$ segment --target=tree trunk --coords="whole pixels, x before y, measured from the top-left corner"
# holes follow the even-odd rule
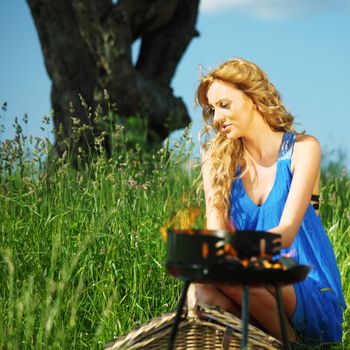
[[[51,96],[54,113],[54,124],[56,132],[56,142],[71,135],[72,131],[72,116],[78,118],[82,124],[91,124],[90,117],[80,101],[79,94],[83,97],[87,105],[94,109],[98,104],[104,105],[103,89],[108,91],[111,102],[115,102],[118,114],[125,117],[132,116],[140,116],[147,119],[150,130],[150,141],[161,140],[167,137],[171,131],[186,126],[190,120],[185,106],[181,98],[174,98],[170,84],[178,63],[192,38],[198,35],[195,26],[199,0],[120,0],[115,4],[110,0],[27,0],[38,31],[47,70],[52,82]],[[142,39],[140,52],[136,65],[132,65],[131,52],[132,43],[138,38]],[[87,143],[92,141],[93,129]]]

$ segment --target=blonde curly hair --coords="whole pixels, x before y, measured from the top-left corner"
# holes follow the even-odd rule
[[[225,62],[204,76],[202,78],[197,89],[196,96],[196,103],[202,107],[202,113],[204,121],[204,127],[201,133],[201,137],[206,136],[207,140],[202,145],[202,150],[205,154],[205,159],[211,161],[211,178],[213,191],[210,200],[212,204],[219,212],[224,213],[224,219],[228,223],[228,217],[230,205],[230,194],[233,180],[237,179],[236,173],[239,163],[243,161],[248,166],[249,160],[245,154],[241,138],[233,140],[227,138],[225,133],[221,132],[220,126],[213,122],[213,111],[208,102],[207,93],[209,88],[214,81],[220,81],[231,84],[246,94],[253,101],[263,118],[273,131],[280,132],[288,131],[295,132],[293,125],[294,118],[283,104],[280,95],[274,86],[269,80],[267,76],[258,66],[251,62],[240,58],[234,58]]]

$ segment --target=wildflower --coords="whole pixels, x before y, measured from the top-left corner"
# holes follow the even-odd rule
[[[26,125],[28,122],[28,118],[29,120],[28,116],[28,115],[29,114],[25,113],[22,119],[22,120]]]
[[[343,177],[341,178],[345,178],[347,174],[345,166],[342,170],[341,176]]]
[[[99,251],[99,255],[105,255],[106,251],[105,252],[105,248],[101,248]]]
[[[2,108],[2,109],[5,113],[7,110],[7,102],[4,102]]]
[[[48,116],[44,116],[42,120],[42,123],[48,125],[50,122],[50,118]]]
[[[75,111],[75,109],[73,104],[70,100],[69,105],[69,111],[72,115]]]
[[[77,117],[72,117],[71,119],[74,126],[79,126],[81,122],[80,119],[76,118]]]
[[[136,188],[137,186],[137,182],[133,179],[129,179],[127,183],[130,188]]]

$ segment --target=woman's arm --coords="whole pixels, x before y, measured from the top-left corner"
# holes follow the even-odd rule
[[[319,173],[320,167],[321,152],[320,145],[317,139],[308,135],[298,135],[294,147],[291,165],[293,177],[290,189],[279,225],[268,231],[282,234],[282,247],[289,247],[292,243],[299,229],[308,206],[310,203],[312,192]]]
[[[222,229],[226,229],[227,225],[224,218],[224,213],[220,213],[218,209],[213,206],[211,199],[213,194],[212,179],[211,173],[212,165],[209,151],[207,151],[203,157],[202,169],[203,183],[204,191],[205,195],[206,215],[206,228],[211,230]]]

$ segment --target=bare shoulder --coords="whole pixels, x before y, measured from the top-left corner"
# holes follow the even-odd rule
[[[305,134],[298,134],[296,137],[294,148],[294,155],[296,156],[305,154],[305,152],[310,153],[308,152],[319,154],[321,151],[321,147],[319,142],[317,138],[311,135]]]
[[[309,143],[314,143],[319,144],[319,142],[317,138],[311,135],[307,134],[297,134],[296,137],[296,144]]]
[[[308,164],[310,165],[315,164],[316,167],[319,166],[321,154],[321,147],[319,142],[317,138],[311,135],[305,134],[298,134],[296,137],[293,154],[292,159],[292,169],[294,170],[297,164]]]

